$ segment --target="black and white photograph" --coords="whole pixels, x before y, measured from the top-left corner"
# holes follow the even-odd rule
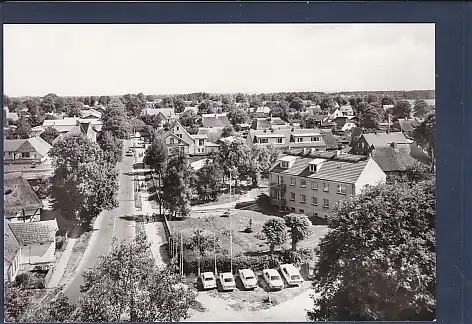
[[[427,321],[436,320],[436,120],[435,23],[335,23],[143,24],[7,24],[3,25],[4,241],[4,318],[6,322],[202,322]]]

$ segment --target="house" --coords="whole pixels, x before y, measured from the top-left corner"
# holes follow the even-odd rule
[[[68,135],[81,133],[85,135],[90,141],[95,142],[96,142],[97,138],[97,133],[93,128],[91,124],[92,123],[79,123],[79,124],[68,131],[67,133],[59,135],[56,139],[54,139],[52,143],[53,145],[63,138]]]
[[[88,109],[86,110],[82,110],[82,118],[87,119],[101,119],[102,115],[102,113],[101,112],[94,109]]]
[[[40,220],[40,215],[43,204],[26,179],[21,173],[6,173],[4,176],[4,218],[12,222],[32,222]]]
[[[419,148],[415,143],[407,144],[398,144],[393,142],[387,147],[379,147],[375,148],[370,152],[370,156],[374,159],[387,176],[399,176],[403,175],[409,165],[410,165],[416,161],[428,164],[432,161],[431,160],[426,153]]]
[[[7,219],[4,219],[4,282],[13,282],[15,279],[19,269],[21,262],[21,246],[18,240],[13,233],[8,223]]]
[[[356,143],[351,143],[352,149],[350,153],[353,154],[363,155],[367,155],[374,149],[384,147],[390,147],[392,143],[401,144],[411,144],[411,141],[406,138],[402,132],[391,132],[389,133],[373,133],[363,134]]]
[[[308,148],[314,148],[321,151],[324,151],[326,147],[321,133],[315,129],[302,129],[292,128],[290,129],[250,130],[246,138],[246,142],[250,147],[256,145],[269,145],[271,144],[280,149],[293,148],[299,148],[303,147]]]
[[[85,118],[67,117],[61,120],[44,120],[42,127],[45,129],[50,126],[56,129],[60,133],[66,133],[73,129],[81,123],[87,123],[91,124],[93,129],[97,132],[101,131],[102,123],[101,119],[91,118]]]
[[[250,127],[250,129],[258,130],[269,129],[291,128],[291,126],[286,122],[280,118],[278,117],[271,117],[267,118],[258,118],[254,119]]]
[[[39,136],[26,139],[4,139],[4,164],[40,164],[48,160],[48,153],[52,146]]]
[[[306,112],[314,115],[321,114],[322,114],[322,110],[320,106],[318,105],[312,105],[306,108]]]
[[[261,106],[263,107],[258,107],[253,111],[256,118],[265,118],[269,117],[271,110],[271,108],[266,106]]]
[[[203,114],[202,117],[202,124],[204,128],[214,128],[218,127],[223,128],[226,126],[230,126],[231,125],[225,112],[221,114]]]
[[[325,218],[331,216],[332,209],[336,203],[350,195],[359,195],[364,189],[384,183],[386,179],[386,175],[372,158],[364,156],[359,156],[334,152],[312,152],[306,155],[301,156],[285,155],[278,160],[269,172],[269,186],[271,202],[280,208],[287,209],[293,212],[304,214],[309,216]]]
[[[213,143],[217,143],[221,136],[223,129],[223,127],[210,128],[200,127],[198,130],[197,134],[206,134],[208,137],[208,141]]]
[[[420,122],[415,118],[400,119],[399,117],[398,121],[400,126],[401,131],[407,135],[410,137],[414,129],[420,125]]]
[[[150,101],[146,101],[145,106],[146,104],[146,109],[150,108],[151,109],[156,108],[160,105],[162,104],[163,100],[161,99],[155,99],[157,100]]]
[[[334,119],[333,122],[336,123],[336,129],[343,131],[348,131],[356,127],[356,124],[351,120],[353,119],[349,117],[354,117],[352,116],[339,116]]]
[[[329,110],[328,116],[328,120],[331,121],[332,121],[338,117],[340,117],[344,116],[343,112],[338,108],[334,107]]]
[[[167,121],[168,122],[172,121],[176,119],[176,115],[174,109],[172,108],[146,108],[140,113],[143,115],[149,115],[151,116],[156,115],[160,116],[160,117],[163,122]]]
[[[354,113],[353,109],[351,105],[342,105],[339,109],[343,116],[354,116]]]
[[[394,108],[394,105],[384,105],[382,106],[385,112],[390,112],[388,111]]]
[[[14,121],[14,122],[18,121],[19,117],[17,113],[15,112],[10,112],[8,107],[5,106],[4,109],[4,116],[3,114],[4,121],[9,120],[7,119]]]
[[[22,223],[23,222],[14,223],[7,220],[4,221],[4,226],[9,228],[16,239],[20,246],[20,264],[31,264],[50,263],[55,261],[56,234],[58,230],[58,226],[56,220],[52,220],[32,222]]]
[[[190,148],[190,143],[186,141],[181,138],[176,134],[175,134],[170,131],[167,131],[160,134],[161,137],[164,141],[167,149],[169,153],[177,151],[184,154],[189,154]]]

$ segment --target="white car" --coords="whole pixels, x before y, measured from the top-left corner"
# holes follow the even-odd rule
[[[214,274],[211,272],[205,272],[201,274],[200,277],[202,283],[203,289],[212,289],[217,287],[216,284],[216,280]]]
[[[240,278],[243,285],[245,289],[255,289],[257,286],[257,280],[255,275],[253,271],[249,269],[240,269],[238,272]]]
[[[236,288],[236,284],[233,276],[232,273],[228,272],[224,272],[226,273],[221,273],[219,277],[222,288],[225,291],[231,291],[235,289]]]
[[[283,264],[281,265],[280,266],[280,271],[285,279],[289,285],[299,285],[303,283],[303,279],[300,274],[297,268],[292,264]]]
[[[270,289],[276,289],[280,290],[284,288],[284,283],[281,277],[277,271],[278,270],[272,269],[266,269],[264,270],[263,271],[263,276],[268,285]]]

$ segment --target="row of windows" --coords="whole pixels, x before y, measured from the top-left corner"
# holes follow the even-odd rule
[[[314,211],[313,212],[313,216],[318,217],[324,217],[321,215],[319,215],[318,212]],[[300,214],[305,214],[305,210],[300,208],[298,211]],[[296,209],[293,207],[291,207],[290,210],[293,214],[294,213],[296,212]],[[326,217],[329,215],[327,215],[323,216]]]
[[[337,187],[337,193],[340,194],[346,195],[346,186],[344,185],[338,184]],[[330,188],[330,184],[325,182],[323,182],[323,191],[325,192],[329,192]],[[312,182],[311,180],[311,189],[314,190],[318,190],[318,182],[313,180]],[[306,188],[307,186],[307,180],[305,179],[300,179],[300,188]],[[277,184],[279,185],[284,184],[284,180],[283,176],[277,176]],[[291,178],[290,186],[296,186],[296,178]]]
[[[300,203],[305,204],[307,203],[307,196],[304,194],[300,194]],[[312,196],[311,203],[314,206],[318,206],[318,199],[316,196]],[[323,207],[325,208],[329,208],[329,200],[325,198],[323,200]],[[295,193],[291,192],[290,193],[290,199],[291,201],[295,201],[296,196]]]
[[[310,140],[312,142],[316,142],[320,141],[320,137],[311,137]],[[259,143],[268,143],[268,139],[266,138],[260,138],[259,141]],[[276,143],[281,144],[283,143],[283,138],[277,138],[276,141]],[[302,137],[298,137],[296,140],[296,142],[303,142],[304,140],[304,138]]]

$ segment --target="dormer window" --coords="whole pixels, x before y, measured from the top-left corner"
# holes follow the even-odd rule
[[[311,164],[309,165],[310,171],[311,172],[317,172],[317,165],[315,164]]]
[[[297,142],[303,142],[303,138],[302,137],[298,137],[297,140]]]
[[[286,161],[282,161],[281,163],[281,167],[284,168],[288,168],[288,162]]]
[[[311,137],[311,141],[314,142],[318,142],[320,140],[319,137],[315,136],[316,137]]]

